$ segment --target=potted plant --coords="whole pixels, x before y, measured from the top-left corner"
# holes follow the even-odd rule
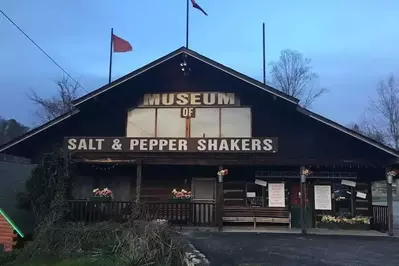
[[[102,190],[101,190],[98,188],[94,189],[93,190],[93,194],[91,198],[91,200],[100,201],[111,201],[113,198],[113,193],[110,189],[106,188],[105,188]]]
[[[349,217],[339,216],[323,215],[317,225],[318,228],[337,229],[361,230],[366,230],[370,229],[370,218],[368,217],[363,216]]]
[[[173,189],[172,192],[172,201],[186,202],[190,202],[192,197],[192,195],[191,191],[187,191],[183,189],[182,189],[179,191],[175,189]]]

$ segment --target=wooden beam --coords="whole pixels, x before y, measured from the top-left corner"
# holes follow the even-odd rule
[[[388,209],[387,213],[388,225],[388,234],[391,236],[393,236],[393,203],[392,186],[393,178],[388,178],[388,174],[389,169],[386,169],[386,174],[385,172],[386,178],[387,190],[387,205]]]
[[[142,163],[141,161],[137,163],[136,181],[136,202],[140,202],[141,185],[142,179]]]

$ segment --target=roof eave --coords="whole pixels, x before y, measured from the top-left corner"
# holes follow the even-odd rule
[[[387,153],[396,157],[399,162],[399,152],[389,147],[369,138],[362,135],[333,121],[326,118],[301,107],[298,104],[297,110],[303,114],[322,123],[323,123],[351,136],[358,139]]]

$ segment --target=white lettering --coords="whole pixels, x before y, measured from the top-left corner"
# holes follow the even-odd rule
[[[165,105],[173,105],[174,101],[174,94],[162,94],[162,104]]]
[[[159,142],[159,151],[162,151],[164,147],[166,147],[168,145],[168,141],[164,139],[161,139]]]
[[[135,139],[131,139],[130,142],[130,150],[135,150],[135,147],[138,146],[139,142],[139,140]]]
[[[187,93],[168,93],[148,94],[144,94],[142,106],[179,106],[194,105],[192,106],[204,105],[208,106],[215,105],[234,105],[239,104],[236,102],[235,93],[204,92],[189,92]]]
[[[197,142],[197,150],[200,151],[205,151],[206,149],[206,140],[204,139],[199,139]]]
[[[249,141],[251,140],[247,139],[242,139],[242,147],[241,147],[243,151],[249,151],[250,149],[250,145]]]
[[[85,139],[80,139],[78,146],[78,150],[87,150],[87,144]]]
[[[149,149],[150,151],[154,150],[154,146],[155,148],[158,144],[158,140],[156,139],[150,139],[149,144]]]
[[[221,105],[234,105],[235,103],[235,97],[234,93],[218,93],[218,104]]]
[[[220,143],[219,150],[222,151],[229,151],[229,147],[228,143],[226,139],[222,139]]]
[[[140,145],[140,150],[146,151],[148,149],[147,145],[148,147],[148,140],[146,139],[142,139],[141,138],[140,143],[139,147]]]
[[[181,105],[187,105],[189,101],[188,98],[189,100],[189,95],[186,93],[180,93],[178,94],[177,95],[176,100],[176,104]]]
[[[181,151],[187,151],[187,140],[183,139],[179,139],[178,144],[178,150]]]
[[[160,105],[160,94],[145,94],[144,97],[143,105],[146,106]]]
[[[89,143],[88,147],[89,145],[88,149],[91,150],[97,150],[97,149],[94,145],[94,140],[93,139],[89,139]]]
[[[261,149],[261,141],[258,139],[253,139],[252,142],[252,150],[255,151],[260,151]]]
[[[273,148],[272,143],[274,142],[270,139],[266,139],[264,140],[263,141],[263,150],[267,151],[271,151]]]
[[[208,140],[208,150],[211,151],[217,151],[218,149],[218,140],[216,139],[212,139]]]
[[[199,93],[192,93],[191,96],[191,104],[194,105],[200,105],[201,103],[201,94]]]
[[[74,150],[78,147],[76,147],[77,140],[75,139],[69,139],[68,142],[68,150]]]
[[[170,140],[169,141],[169,151],[175,151],[177,150],[177,146],[176,139],[172,139]]]
[[[216,97],[215,93],[204,93],[203,96],[203,103],[206,105],[214,105],[216,102]]]
[[[240,149],[238,145],[239,140],[231,140],[231,148],[230,146],[231,150],[232,151],[239,151]]]

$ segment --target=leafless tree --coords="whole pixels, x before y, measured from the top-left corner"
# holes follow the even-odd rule
[[[385,80],[381,80],[377,87],[377,99],[372,99],[368,109],[370,116],[368,120],[368,124],[372,131],[379,134],[384,137],[387,145],[391,146],[399,151],[399,78],[392,74]]]
[[[276,86],[276,88],[289,95],[297,98],[301,100],[300,104],[305,108],[309,107],[315,100],[328,91],[327,89],[318,87],[318,75],[312,71],[312,69],[310,65],[311,61],[309,58],[305,58],[302,54],[296,51],[288,50],[282,50],[278,61],[272,62],[270,64],[271,68],[270,73],[272,80],[272,85]]]
[[[78,97],[78,90],[79,84],[70,82],[67,77],[64,77],[60,80],[55,82],[57,87],[57,91],[56,95],[48,98],[38,95],[35,90],[31,90],[30,94],[28,94],[28,98],[40,108],[37,113],[37,115],[42,122],[46,122],[55,118],[72,110],[73,107],[72,102],[74,100]]]
[[[347,126],[349,128],[356,132],[372,139],[383,144],[386,144],[386,140],[383,134],[381,134],[374,125],[369,124],[366,120],[363,120],[360,124],[354,123],[351,124]]]

